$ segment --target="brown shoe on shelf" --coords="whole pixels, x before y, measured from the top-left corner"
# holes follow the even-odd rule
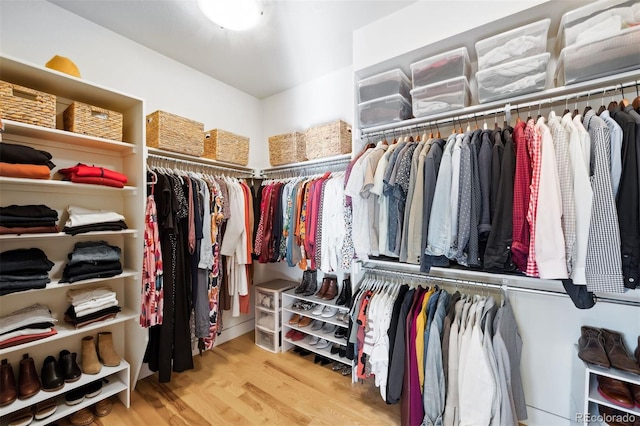
[[[313,319],[310,317],[303,316],[300,320],[298,324],[299,327],[306,327],[310,325]]]
[[[47,400],[37,403],[34,408],[35,418],[37,420],[41,420],[46,418],[54,414],[57,410],[56,398],[52,398]]]
[[[1,362],[0,371],[0,406],[4,406],[10,404],[16,400],[17,396],[17,387],[13,370],[12,366],[7,361],[7,359],[3,359]]]
[[[578,355],[580,359],[588,363],[598,365],[609,369],[611,365],[604,347],[604,339],[600,329],[588,326],[581,326],[581,336],[578,342]]]
[[[320,289],[315,295],[315,297],[319,298],[323,298],[325,294],[329,287],[329,279],[328,277],[324,277],[322,281],[322,285]]]
[[[84,408],[69,416],[69,420],[73,426],[86,426],[91,424],[95,419],[93,414],[88,408]]]
[[[631,391],[627,383],[620,380],[604,376],[597,376],[598,384],[598,391],[602,397],[603,397],[608,401],[623,408],[631,409],[635,404]]]
[[[633,421],[626,421],[632,417],[634,417],[623,411],[618,410],[602,404],[598,404],[598,410],[600,415],[607,419],[616,419],[620,421],[614,422],[613,420],[609,420],[609,422],[603,424],[607,424],[610,426],[636,426]],[[638,419],[638,416],[635,418]]]
[[[120,356],[116,353],[113,345],[112,332],[102,332],[98,334],[98,356],[100,360],[105,366],[110,367],[115,367],[119,365],[121,360]]]
[[[11,414],[9,418],[8,426],[24,426],[28,425],[33,421],[34,417],[30,407],[26,407],[22,409]]]
[[[107,416],[111,412],[112,408],[112,404],[109,398],[102,400],[95,405],[94,410],[96,416],[101,417]]]
[[[18,385],[18,399],[26,399],[38,393],[41,389],[41,385],[35,366],[34,360],[28,354],[24,354],[23,358],[20,362],[20,367]]]
[[[640,336],[638,336],[638,340],[636,349],[634,353],[637,365],[640,367]]]
[[[325,300],[332,300],[338,295],[337,278],[335,277],[330,277],[329,280],[329,286],[322,298]]]
[[[99,361],[93,336],[87,336],[82,339],[82,358],[81,362],[82,366],[82,373],[94,375],[99,373],[101,370],[101,365]]]
[[[629,387],[634,400],[636,405],[640,408],[640,385],[629,383]],[[640,421],[640,415],[639,417],[638,415],[639,419]]]
[[[626,348],[621,334],[615,331],[602,329],[602,334],[605,341],[605,350],[612,367],[635,374],[640,374],[640,368],[635,361],[630,355]]]
[[[289,319],[288,322],[290,325],[294,325],[298,323],[301,317],[298,313],[294,313]]]

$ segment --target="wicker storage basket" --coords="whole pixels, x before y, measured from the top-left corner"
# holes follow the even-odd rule
[[[0,117],[4,119],[50,128],[55,128],[56,104],[56,96],[7,82],[0,81]]]
[[[306,149],[307,158],[310,160],[330,156],[350,153],[352,149],[351,125],[341,120],[331,122],[309,128],[305,133]]]
[[[67,108],[63,114],[63,118],[64,130],[76,133],[118,141],[122,141],[123,115],[120,113],[74,101]]]
[[[222,161],[245,166],[248,164],[249,147],[250,139],[221,129],[213,129],[204,133],[204,150],[203,157],[210,159]]]
[[[305,137],[304,133],[296,132],[295,132],[268,137],[269,148],[269,158],[271,166],[275,166],[305,161],[307,161]]]
[[[150,147],[197,156],[201,156],[203,152],[203,140],[202,136],[204,129],[204,125],[198,122],[159,110],[147,116],[146,133],[146,145]]]

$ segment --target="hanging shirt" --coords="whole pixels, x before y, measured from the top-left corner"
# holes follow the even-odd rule
[[[532,118],[527,123],[525,130],[525,138],[529,152],[531,163],[531,178],[529,203],[526,217],[529,225],[530,236],[529,237],[529,249],[527,261],[526,272],[527,276],[535,277],[539,276],[536,262],[535,247],[535,239],[536,233],[535,229],[537,216],[537,206],[539,194],[540,182],[541,158],[541,135]]]
[[[622,150],[623,136],[622,129],[618,123],[611,117],[609,110],[604,110],[598,116],[605,121],[609,129],[611,141],[610,142],[610,168],[613,193],[614,198],[617,197],[622,171]]]
[[[529,225],[527,218],[527,213],[530,200],[531,170],[531,163],[528,149],[524,134],[526,123],[520,122],[516,124],[513,133],[513,139],[516,156],[515,172],[513,192],[513,206],[512,229],[513,241],[511,248],[513,262],[520,271],[525,272],[527,268],[528,257],[529,253],[529,240],[530,236]]]

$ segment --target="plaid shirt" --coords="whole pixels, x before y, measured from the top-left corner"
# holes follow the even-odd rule
[[[540,184],[541,156],[542,135],[536,126],[534,120],[530,119],[527,123],[525,130],[525,138],[529,151],[532,175],[531,173],[530,195],[527,216],[527,220],[529,224],[530,234],[529,254],[526,269],[526,276],[538,277],[539,275],[535,258],[535,234],[537,207]]]
[[[531,164],[524,134],[525,122],[520,122],[515,125],[513,135],[513,139],[516,151],[516,160],[513,195],[513,218],[512,220],[513,240],[511,248],[513,262],[520,271],[526,271],[529,248],[529,224],[526,219],[530,195],[531,173]]]

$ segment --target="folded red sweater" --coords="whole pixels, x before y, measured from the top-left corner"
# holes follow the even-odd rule
[[[124,183],[120,181],[107,178],[97,177],[81,177],[74,174],[70,177],[72,182],[77,183],[81,183],[101,185],[122,188],[124,187]]]
[[[59,170],[59,173],[70,176],[75,175],[79,177],[96,177],[105,178],[118,181],[126,184],[128,180],[127,176],[121,173],[102,167],[88,166],[84,164],[80,163],[73,167],[68,168]]]

